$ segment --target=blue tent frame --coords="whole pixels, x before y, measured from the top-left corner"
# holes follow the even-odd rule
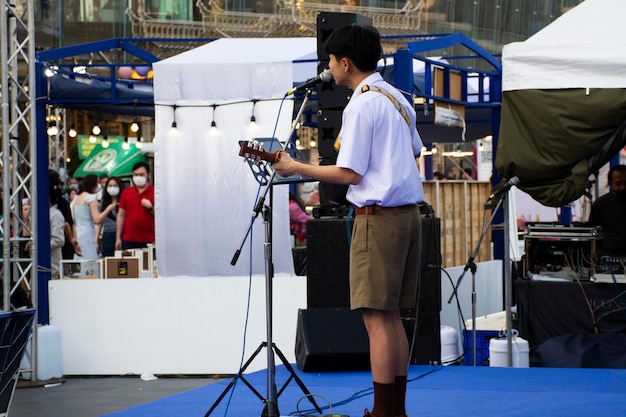
[[[83,110],[96,110],[103,113],[138,115],[154,115],[154,101],[152,91],[152,82],[127,80],[119,80],[116,75],[118,67],[131,66],[151,65],[160,59],[136,44],[142,42],[181,42],[206,43],[215,39],[181,38],[176,39],[162,38],[115,38],[105,40],[41,51],[35,53],[36,103],[37,154],[36,158],[37,170],[36,184],[47,185],[49,181],[48,174],[49,159],[48,144],[49,137],[46,132],[46,106],[51,105],[66,108],[79,108]],[[109,68],[110,77],[95,77],[73,73],[72,67],[84,64],[66,63],[70,58],[120,49],[135,58],[137,62],[117,64],[100,64],[96,66]],[[42,243],[50,240],[50,231],[48,203],[49,199],[48,186],[38,186],[35,192],[35,201],[38,206],[38,238]],[[37,263],[43,268],[37,268],[37,288],[46,289],[47,283],[51,278],[50,268],[51,264],[49,245],[39,245]],[[38,323],[49,324],[49,301],[47,291],[38,291]],[[79,98],[64,97],[52,98],[49,93],[62,84],[66,86],[73,86],[74,92],[79,91],[74,87],[80,87],[84,89]],[[93,85],[91,90],[85,83],[77,81],[80,77],[89,78]],[[46,75],[46,71],[53,68],[57,73],[49,79]]]
[[[206,43],[216,39],[122,38],[105,40],[37,52],[35,64],[37,102],[36,107],[38,152],[37,157],[38,174],[36,180],[38,184],[48,184],[48,137],[46,133],[46,105],[52,105],[65,108],[77,108],[105,113],[152,116],[154,112],[154,101],[151,82],[130,80],[119,80],[115,73],[120,66],[132,66],[151,65],[160,59],[136,44],[142,42],[185,42]],[[493,139],[493,161],[496,152],[500,122],[501,96],[501,66],[495,57],[479,45],[461,33],[436,35],[418,35],[410,37],[418,40],[408,43],[408,49],[398,50],[394,56],[394,75],[393,84],[402,91],[411,93],[406,97],[413,102],[413,96],[423,98],[425,103],[415,106],[418,114],[428,113],[433,100],[465,105],[467,112],[477,111],[481,122],[490,122]],[[75,63],[67,64],[66,59],[112,50],[122,50],[142,63],[100,64],[96,66],[109,68],[109,77],[90,76],[73,73]],[[420,54],[462,45],[477,55],[473,58],[482,59],[492,67],[492,71],[483,71],[431,60]],[[432,67],[436,66],[444,69],[444,93],[441,97],[432,95],[428,87],[422,91],[416,87],[414,80],[413,59],[423,61],[425,66],[424,86],[432,86]],[[38,272],[38,288],[46,288],[51,273],[42,271],[50,268],[50,251],[48,245],[40,245],[37,262],[44,268]],[[453,72],[461,75],[464,86],[461,101],[450,99],[450,76]],[[47,291],[40,291],[38,310],[39,323],[47,324],[49,319],[49,303]],[[39,206],[38,235],[41,241],[49,240],[49,227],[48,210],[42,210]],[[466,85],[467,78],[476,76],[480,78],[478,100],[470,101]],[[48,187],[38,187],[36,194],[38,204],[48,202]],[[432,157],[426,157],[426,179],[432,179]],[[503,244],[495,244],[494,249],[496,259],[504,259]],[[503,231],[493,231],[493,243],[503,242]],[[483,92],[483,78],[489,78],[489,93]],[[46,70],[55,67],[56,75],[50,78],[45,75]],[[497,184],[500,180],[495,169],[492,176],[492,184]],[[79,81],[81,77],[89,78],[89,85]],[[503,216],[501,212],[494,221],[502,221]],[[68,89],[72,92],[65,95],[59,92]],[[425,127],[429,120],[419,120]],[[390,36],[383,39],[395,38]]]
[[[468,113],[475,112],[483,117],[483,121],[490,123],[490,128],[493,139],[492,160],[495,161],[501,120],[502,84],[502,67],[498,60],[484,48],[466,36],[460,33],[453,34],[424,35],[423,39],[407,43],[409,48],[397,51],[394,57],[394,85],[402,91],[411,92],[414,96],[423,98],[423,104],[416,105],[417,114],[432,113],[432,100],[464,105]],[[444,63],[426,58],[423,54],[457,46],[464,47],[477,55],[470,57],[483,60],[491,69],[487,71]],[[436,66],[442,68],[444,72],[444,96],[434,96],[427,87],[422,91],[418,90],[414,84],[413,59],[424,62],[425,68],[425,86],[433,86],[432,67]],[[505,259],[504,238],[504,230],[492,230],[492,240],[494,244],[494,259]],[[454,100],[450,98],[450,73],[460,74],[463,80],[462,85],[461,100]],[[467,78],[479,77],[477,100],[469,100],[467,88]],[[432,156],[426,156],[425,161],[426,165],[425,169],[426,179],[433,180],[433,163]],[[494,218],[494,223],[499,224],[504,222],[504,213],[500,209]],[[501,179],[494,168],[491,180],[493,186],[499,183]],[[483,79],[489,79],[489,91],[485,93]],[[450,57],[450,61],[456,58],[470,58],[468,57]],[[426,143],[427,148],[431,148],[433,143]],[[409,100],[413,101],[413,96],[407,96]],[[451,128],[441,127],[442,130]]]

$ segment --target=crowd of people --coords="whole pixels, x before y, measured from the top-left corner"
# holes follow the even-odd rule
[[[150,183],[150,166],[145,162],[137,162],[132,169],[132,184],[126,188],[121,178],[90,174],[80,179],[71,178],[65,187],[57,171],[49,170],[51,272],[53,279],[60,276],[61,259],[70,259],[83,261],[80,275],[99,276],[97,260],[102,257],[114,256],[116,250],[123,250],[141,248],[155,242],[154,199],[154,188]],[[24,218],[28,217],[30,205],[25,205],[23,212]]]

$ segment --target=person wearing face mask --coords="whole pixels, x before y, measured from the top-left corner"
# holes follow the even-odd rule
[[[120,195],[124,188],[124,185],[120,178],[114,177],[110,177],[106,182],[102,191],[102,198],[100,204],[100,210],[103,211],[111,204],[115,205],[115,208],[110,211],[100,226],[96,228],[101,230],[102,243],[101,246],[101,255],[104,257],[113,256],[115,251],[116,231],[116,220],[118,211],[117,204],[118,204]]]
[[[602,226],[604,230],[604,234],[602,254],[614,256],[626,256],[626,221],[624,221],[624,215],[626,212],[626,165],[615,165],[609,170],[608,177],[608,181],[611,191],[603,195],[596,199],[592,206],[589,222],[595,226]]]
[[[145,162],[138,162],[133,166],[132,173],[133,185],[125,189],[120,197],[116,225],[116,234],[115,249],[122,250],[145,247],[150,243],[154,243],[155,239],[154,204],[154,188],[149,182],[149,165]]]
[[[80,248],[80,253],[77,251],[74,259],[87,261],[96,260],[98,256],[96,230],[96,225],[101,224],[109,213],[115,208],[115,204],[110,204],[100,213],[96,198],[96,194],[99,187],[97,175],[90,174],[85,176],[81,184],[79,195],[75,198],[71,205],[71,210],[74,221],[73,234]],[[96,262],[85,265],[85,275],[98,275],[99,273]]]

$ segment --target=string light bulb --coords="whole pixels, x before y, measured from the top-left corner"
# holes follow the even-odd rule
[[[135,118],[132,123],[130,127],[130,131],[134,133],[138,132],[139,130],[139,125],[136,118]]]
[[[125,150],[129,150],[130,147],[129,142],[129,138],[126,136],[122,145],[122,149]]]
[[[255,108],[256,104],[258,101],[257,99],[253,99],[252,102],[252,113],[250,119],[250,127],[252,127],[256,126]]]
[[[100,134],[102,131],[99,125],[99,122],[96,122],[92,129],[92,133],[96,136],[100,135]]]
[[[97,140],[96,136],[92,135],[90,135],[89,140],[90,143],[94,144],[98,141]]]
[[[214,104],[211,106],[213,107],[213,111],[212,118],[211,127],[212,129],[216,129],[217,127],[215,120],[215,115],[217,106],[218,105]]]
[[[74,138],[77,136],[77,132],[74,125],[72,125],[68,133],[69,137]]]
[[[172,129],[177,129],[176,116],[176,110],[177,106],[175,105],[173,105],[173,120],[171,125]]]
[[[108,135],[105,134],[101,143],[102,147],[106,149],[107,148],[111,145],[110,144],[108,140]]]
[[[48,136],[56,136],[59,132],[59,130],[55,121],[50,121],[48,124],[47,132]]]

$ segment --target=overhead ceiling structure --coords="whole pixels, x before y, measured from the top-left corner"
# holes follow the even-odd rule
[[[500,140],[496,155],[496,167],[501,176],[506,178],[519,177],[518,187],[544,205],[556,207],[566,205],[580,197],[588,186],[588,177],[613,158],[626,143],[626,9],[622,0],[586,0],[525,41],[506,45],[503,50],[503,95]]]

